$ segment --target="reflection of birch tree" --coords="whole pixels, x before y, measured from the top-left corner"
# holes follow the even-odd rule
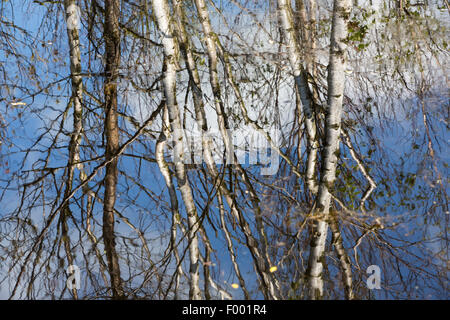
[[[164,91],[169,117],[169,122],[162,125],[169,125],[172,131],[174,144],[174,155],[175,169],[177,180],[187,212],[188,218],[188,225],[190,260],[190,287],[189,298],[195,300],[201,299],[201,294],[199,284],[199,253],[197,232],[200,228],[199,223],[199,219],[194,201],[190,184],[186,172],[184,160],[188,156],[184,154],[184,147],[181,122],[176,97],[176,76],[178,64],[179,49],[177,43],[174,38],[173,27],[170,17],[169,6],[165,0],[155,0],[153,3],[153,8],[162,37],[162,41],[164,48],[165,60],[164,81]]]
[[[333,7],[333,11],[331,35],[330,56],[328,70],[328,102],[325,129],[326,139],[325,137],[323,156],[321,170],[322,170],[317,201],[317,212],[326,218],[330,214],[331,194],[336,176],[337,158],[339,150],[340,133],[342,112],[342,103],[344,95],[345,78],[346,50],[347,24],[350,17],[351,9],[351,2],[336,0]],[[313,239],[311,243],[311,251],[309,261],[308,274],[310,285],[310,298],[317,298],[323,296],[323,282],[322,278],[323,262],[323,257],[325,250],[325,243],[328,232],[328,223],[324,220],[320,220],[316,223],[313,233]],[[347,257],[341,257],[345,280],[346,294],[349,299],[353,296],[351,285],[351,271]],[[341,254],[344,252],[339,250]]]
[[[303,61],[307,58],[302,59],[302,55],[300,49],[298,41],[300,38],[298,29],[294,28],[293,14],[289,1],[277,1],[280,9],[280,19],[282,23],[288,49],[291,67],[293,71],[296,86],[299,93],[305,119],[305,124],[308,147],[308,156],[306,172],[306,181],[308,188],[312,193],[316,194],[318,189],[316,184],[315,177],[316,171],[318,146],[317,129],[314,112],[314,103],[310,89],[308,85],[308,77],[307,72],[303,65]],[[312,38],[306,38],[306,34],[308,29],[304,6],[299,8],[300,14],[300,23],[304,23],[300,27],[303,34],[301,38],[306,48],[310,45],[308,40]]]
[[[242,1],[166,0],[137,1],[69,1],[27,3],[43,17],[29,30],[17,21],[24,20],[14,2],[3,2],[0,11],[0,261],[0,286],[10,288],[10,298],[141,299],[305,299],[438,298],[446,294],[448,205],[445,156],[448,132],[445,90],[446,26],[438,3],[386,2],[386,8],[343,0],[319,2],[315,0]],[[244,163],[234,144],[257,137],[267,141],[280,166],[270,175],[262,156]],[[365,284],[367,266],[378,265],[382,273],[381,290],[369,290]],[[82,284],[79,290],[66,288],[69,264],[80,267]],[[197,130],[201,133],[193,143],[202,155],[202,163],[191,163],[195,156],[184,133]]]
[[[80,170],[80,180],[83,180],[82,171],[82,164],[80,164],[80,145],[82,137],[82,123],[83,111],[82,107],[83,95],[83,86],[81,74],[81,59],[79,34],[78,30],[80,27],[77,23],[79,18],[75,1],[64,1],[64,9],[66,13],[67,30],[70,52],[70,68],[72,88],[72,96],[70,102],[73,107],[73,130],[69,144],[69,157],[67,169],[66,185],[63,198],[67,198],[73,186],[73,180],[76,167]],[[71,216],[70,208],[67,202],[66,207],[62,209],[60,221],[68,265],[74,265],[70,238],[68,230],[67,218]],[[75,287],[73,290],[74,298],[77,299],[77,292]]]

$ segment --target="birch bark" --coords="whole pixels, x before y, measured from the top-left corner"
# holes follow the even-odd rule
[[[293,71],[296,86],[297,86],[305,117],[305,125],[307,133],[307,141],[308,153],[306,173],[306,183],[310,191],[315,195],[318,189],[317,184],[314,178],[315,170],[317,162],[317,153],[319,145],[316,132],[317,131],[314,116],[314,104],[307,80],[307,73],[303,66],[302,57],[298,40],[298,33],[294,27],[293,15],[290,1],[286,0],[278,0],[278,4],[280,15],[280,20],[288,48],[290,64]],[[303,26],[304,33],[306,34],[306,28]],[[305,15],[301,20],[306,19],[306,12]]]
[[[69,157],[67,167],[67,174],[64,198],[67,198],[71,191],[73,184],[74,173],[76,167],[81,170],[81,164],[77,163],[80,159],[79,152],[79,147],[81,142],[82,124],[82,112],[83,86],[81,74],[81,64],[80,43],[77,23],[79,19],[75,0],[64,0],[64,7],[66,14],[68,42],[69,42],[71,80],[72,90],[71,101],[73,108],[73,128],[70,142],[69,143]],[[70,239],[67,221],[67,217],[71,215],[68,202],[61,211],[60,220],[65,251],[69,265],[73,265],[73,257],[71,251]],[[77,289],[74,287],[72,291],[74,298],[78,299]],[[80,178],[82,177],[80,171]]]
[[[235,163],[239,172],[250,192],[251,200],[255,210],[255,217],[259,239],[262,250],[260,251],[258,247],[258,243],[251,233],[250,227],[243,217],[242,213],[238,211],[235,203],[228,190],[222,186],[221,189],[233,214],[240,224],[246,237],[247,245],[255,262],[255,267],[260,276],[262,284],[263,292],[266,298],[275,299],[279,299],[280,295],[279,288],[276,279],[269,273],[270,265],[270,260],[267,249],[267,240],[262,222],[258,199],[244,171],[235,158],[234,149],[231,143],[231,139],[229,135],[227,120],[224,109],[219,82],[217,65],[218,63],[218,52],[216,46],[217,45],[221,48],[220,43],[212,28],[206,4],[204,0],[196,0],[195,2],[204,32],[209,61],[210,81],[214,97],[219,127],[225,146],[227,163]],[[214,166],[213,170],[218,171]]]
[[[324,261],[325,245],[328,232],[328,225],[327,220],[329,219],[331,199],[331,191],[333,187],[336,175],[336,167],[338,158],[341,123],[342,106],[344,90],[345,78],[346,51],[347,25],[351,11],[351,0],[334,0],[329,63],[328,70],[328,102],[325,127],[325,142],[322,160],[322,169],[317,200],[317,206],[316,214],[326,217],[316,222],[313,232],[307,273],[307,277],[309,286],[309,299],[321,299],[323,295],[323,281],[322,274]],[[351,270],[345,274],[350,283],[347,298],[352,298],[351,287]]]
[[[164,107],[163,116],[162,130],[158,139],[156,146],[155,154],[157,163],[166,183],[169,193],[170,198],[172,215],[171,238],[171,250],[173,250],[174,257],[177,265],[175,279],[174,300],[178,300],[178,295],[177,291],[179,286],[181,276],[183,273],[177,246],[176,248],[177,231],[177,227],[179,223],[180,216],[179,211],[178,201],[174,184],[173,183],[169,168],[164,157],[164,150],[170,135],[170,124],[168,111],[167,107]]]
[[[178,45],[175,39],[170,17],[170,10],[167,0],[152,0],[154,14],[159,28],[163,36],[162,40],[166,62],[165,61],[166,68],[163,81],[164,85],[164,92],[168,109],[174,144],[174,159],[176,175],[178,184],[187,213],[189,230],[190,277],[190,289],[189,296],[191,300],[199,300],[202,298],[199,284],[199,251],[197,231],[199,230],[199,221],[191,189],[186,172],[183,160],[185,158],[184,149],[184,143],[179,111],[176,98],[176,75],[178,64]]]

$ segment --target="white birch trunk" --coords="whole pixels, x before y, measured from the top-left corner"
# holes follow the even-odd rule
[[[81,64],[80,43],[78,29],[72,25],[68,25],[67,30],[70,51],[70,64],[72,88],[72,101],[74,109],[73,118],[74,116],[72,137],[73,143],[73,163],[79,162],[79,146],[81,141],[82,123],[82,104],[83,88],[81,72]],[[66,21],[77,21],[76,0],[64,0],[64,6],[66,13]],[[76,166],[81,170],[81,165],[79,164]]]
[[[351,10],[351,0],[334,0],[329,64],[328,69],[328,107],[326,118],[325,130],[326,134],[322,165],[321,179],[317,201],[317,213],[326,217],[316,223],[312,237],[307,275],[309,287],[309,299],[320,299],[323,295],[323,280],[322,275],[326,240],[328,232],[328,226],[327,219],[329,215],[331,200],[331,196],[330,192],[333,187],[336,175],[337,155],[339,151],[339,142],[341,123],[342,106],[345,80],[346,48],[345,40],[347,36],[347,24]]]
[[[82,124],[82,103],[83,87],[81,74],[81,64],[80,43],[77,23],[79,19],[75,0],[64,0],[64,8],[66,15],[68,42],[69,42],[70,64],[72,90],[71,101],[73,108],[73,127],[71,139],[69,145],[69,155],[68,166],[65,190],[65,199],[71,191],[73,183],[75,168],[82,169],[82,165],[78,163],[80,159],[79,152],[79,147],[81,142]],[[70,214],[69,209],[69,203],[61,212],[60,221],[61,219],[62,236],[69,266],[74,264],[71,249],[69,233],[67,221],[67,216]],[[77,289],[73,287],[72,291],[74,298],[78,299]],[[81,170],[80,177],[81,179]]]
[[[178,46],[175,40],[171,23],[169,6],[167,0],[152,0],[154,14],[159,28],[163,36],[162,41],[166,58],[166,69],[164,75],[164,92],[169,113],[170,122],[173,130],[174,152],[174,159],[176,175],[181,195],[187,211],[189,231],[190,276],[190,287],[189,298],[192,300],[201,300],[201,293],[199,285],[199,252],[197,232],[200,226],[198,225],[199,221],[190,186],[183,161],[184,157],[184,143],[179,111],[176,99],[176,75],[178,63]]]
[[[233,147],[228,132],[227,133],[228,125],[226,119],[224,106],[222,101],[217,67],[218,61],[218,56],[216,47],[215,34],[212,28],[206,3],[204,0],[195,0],[195,2],[202,26],[205,38],[209,61],[209,65],[210,81],[213,93],[218,122],[224,143],[226,152],[226,162],[224,163],[230,164],[234,162],[234,156]]]
[[[155,155],[157,163],[166,183],[169,193],[170,198],[172,215],[171,238],[171,249],[173,252],[177,266],[176,270],[174,294],[174,300],[178,300],[178,295],[177,291],[179,286],[181,276],[183,273],[177,246],[176,248],[177,231],[177,227],[180,221],[180,216],[178,208],[178,201],[175,188],[173,184],[169,168],[164,157],[164,152],[170,133],[170,122],[167,107],[164,107],[162,120],[162,129],[155,148]]]
[[[296,85],[297,86],[303,108],[303,112],[305,116],[305,125],[307,133],[307,137],[308,155],[306,173],[306,183],[309,189],[313,194],[317,194],[317,185],[314,177],[317,160],[317,153],[319,145],[317,140],[316,125],[314,118],[313,106],[314,106],[310,90],[308,86],[307,75],[302,63],[302,57],[299,45],[297,40],[299,37],[294,27],[292,9],[289,0],[278,0],[278,4],[280,15],[280,20],[286,41],[288,50],[290,63],[292,68]]]
[[[316,0],[310,0],[309,25],[308,31],[309,31],[310,46],[308,52],[308,62],[309,66],[308,67],[309,71],[315,79],[317,75],[315,63],[316,49],[316,23],[317,7]]]
[[[256,194],[254,192],[252,187],[239,163],[235,163],[240,173],[251,194],[251,200],[255,209],[255,216],[262,252],[258,248],[256,240],[252,235],[250,227],[243,217],[241,213],[237,211],[234,201],[226,188],[221,188],[227,202],[236,218],[240,223],[246,237],[248,247],[255,261],[255,266],[262,282],[264,297],[277,300],[280,296],[279,289],[276,281],[273,276],[269,271],[270,265],[270,260],[267,249],[267,241],[262,221]],[[226,163],[234,163],[235,161],[235,156],[228,131],[226,117],[222,100],[217,68],[218,56],[216,45],[220,45],[219,41],[212,28],[206,4],[204,0],[196,0],[195,2],[202,25],[209,59],[209,63],[210,81],[214,97],[220,132],[224,141],[226,153]]]

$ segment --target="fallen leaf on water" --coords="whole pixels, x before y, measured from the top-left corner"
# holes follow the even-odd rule
[[[22,102],[12,102],[11,105],[13,106],[26,105],[26,103]]]

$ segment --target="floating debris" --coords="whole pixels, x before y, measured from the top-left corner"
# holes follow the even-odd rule
[[[14,106],[22,106],[27,104],[24,102],[11,102],[11,105]]]

